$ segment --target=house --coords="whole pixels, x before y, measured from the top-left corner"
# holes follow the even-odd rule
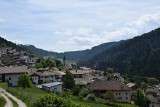
[[[62,91],[62,82],[50,82],[52,83],[48,83],[42,84],[42,89],[43,89],[50,92],[57,92],[61,93]]]
[[[131,103],[131,93],[130,88],[125,85],[126,84],[119,82],[121,81],[113,80],[109,81],[101,80],[97,80],[95,81],[88,85],[90,86],[87,87],[91,88],[96,95],[103,96],[109,91],[112,91],[114,94],[116,98],[116,101],[120,102]]]
[[[87,87],[89,84],[93,82],[95,77],[93,76],[87,76],[83,78],[74,78],[75,82],[76,85],[83,88],[83,87]]]
[[[83,71],[82,70],[78,70],[77,69],[73,70],[70,70],[70,73],[74,75],[74,78],[83,78],[85,75]]]
[[[128,83],[127,86],[131,89],[132,93],[134,93],[138,87],[135,83]]]
[[[124,78],[122,77],[120,73],[113,73],[113,80],[117,80],[123,82],[124,82]]]
[[[30,78],[32,79],[33,83],[38,84],[40,84],[46,82],[61,82],[63,77],[65,74],[65,73],[58,70],[59,69],[54,68],[48,69],[50,68],[43,68],[45,69],[40,69],[34,72],[30,73]]]
[[[19,76],[23,75],[21,74],[26,74],[30,71],[29,70],[27,66],[16,66],[12,67],[0,67],[0,78],[2,82],[7,82],[9,86],[17,86],[18,85],[17,81]]]
[[[92,74],[93,70],[90,68],[84,67],[80,67],[80,68],[84,73],[84,74],[88,75]]]
[[[151,103],[150,103],[149,107],[160,107],[160,88],[152,88],[147,90],[146,91],[146,96],[150,99]]]

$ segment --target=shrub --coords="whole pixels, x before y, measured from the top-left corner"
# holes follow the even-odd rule
[[[76,96],[78,96],[80,92],[80,90],[79,86],[75,86],[72,90],[72,94]]]
[[[49,94],[42,96],[35,101],[34,106],[37,107],[89,107],[78,103],[76,103],[68,99],[63,99],[63,98],[58,96],[54,94],[50,95],[52,94]]]
[[[83,88],[80,92],[80,95],[84,97],[85,97],[89,94],[93,93],[92,92],[91,90],[87,88]]]
[[[88,94],[87,96],[87,100],[90,101],[95,101],[95,96],[92,94]]]

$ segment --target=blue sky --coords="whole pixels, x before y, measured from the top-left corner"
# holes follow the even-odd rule
[[[81,50],[90,48],[97,45],[108,42],[117,41],[127,39],[144,33],[160,27],[160,0],[0,0],[0,36],[1,36],[16,43],[26,44],[30,44],[34,45],[39,48],[47,50],[60,52],[69,51]]]

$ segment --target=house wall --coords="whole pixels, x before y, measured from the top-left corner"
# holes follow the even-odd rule
[[[130,103],[131,103],[131,91],[124,91],[118,90],[120,91],[111,91],[113,92],[115,96],[115,100],[119,102]],[[102,98],[105,94],[106,96],[107,91],[105,90],[93,90],[94,94],[95,92],[97,96],[102,96]]]
[[[33,83],[34,83],[38,84],[38,80],[39,80],[38,76],[31,76],[33,77],[29,77],[32,79]]]
[[[61,82],[61,77],[60,79],[56,79],[56,76],[54,75],[52,76],[41,76],[40,79],[41,80],[44,82],[44,81],[53,82]]]
[[[152,103],[148,106],[151,107],[160,107],[160,104]]]
[[[17,79],[18,81],[18,77],[19,77],[23,74],[5,74],[5,82],[8,82],[10,86],[18,86]]]
[[[122,102],[131,103],[131,92],[129,91],[113,91],[116,97],[116,99],[118,102]]]
[[[47,87],[42,85],[42,89],[47,90],[45,91],[56,92],[60,92],[61,94],[62,90],[62,85],[61,84],[59,85],[54,86],[50,87]]]
[[[2,75],[0,73],[0,81],[2,81]]]

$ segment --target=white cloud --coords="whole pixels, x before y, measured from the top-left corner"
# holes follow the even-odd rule
[[[6,21],[4,19],[0,18],[0,22],[4,23]]]
[[[19,40],[15,39],[14,40],[10,40],[13,42],[17,44],[23,44],[23,42]]]
[[[154,14],[149,14],[141,16],[137,21],[134,21],[127,24],[129,27],[133,27],[137,29],[143,28],[143,29],[147,27],[154,27],[152,26],[156,27],[160,27],[160,13],[156,13]]]
[[[86,47],[90,48],[93,46],[100,45],[98,44],[109,42],[123,40],[131,38],[135,36],[137,36],[146,32],[148,32],[153,29],[158,28],[156,27],[160,26],[160,15],[158,14],[150,14],[152,15],[147,15],[141,16],[138,20],[131,22],[128,23],[123,25],[122,26],[111,31],[102,31],[99,33],[93,31],[95,30],[91,29],[83,28],[73,31],[69,31],[69,34],[72,35],[68,40],[60,41],[57,45],[59,44],[65,48],[65,46],[68,50],[79,50],[86,49]],[[64,34],[66,33],[62,33],[60,34]],[[71,47],[69,48],[67,48],[67,47]]]
[[[160,15],[158,10],[160,10],[160,1],[158,0],[147,1],[141,0],[143,1],[135,0],[137,1],[125,0],[126,1],[118,0],[115,1],[111,0],[26,0],[22,1],[18,0],[9,1],[5,0],[1,0],[0,3],[0,17],[6,20],[0,19],[0,32],[4,34],[10,40],[17,42],[17,43],[32,44],[41,48],[54,51],[66,51],[86,49],[102,43],[121,40],[122,39],[127,39],[150,31],[160,26]],[[141,8],[146,7],[148,8]]]

